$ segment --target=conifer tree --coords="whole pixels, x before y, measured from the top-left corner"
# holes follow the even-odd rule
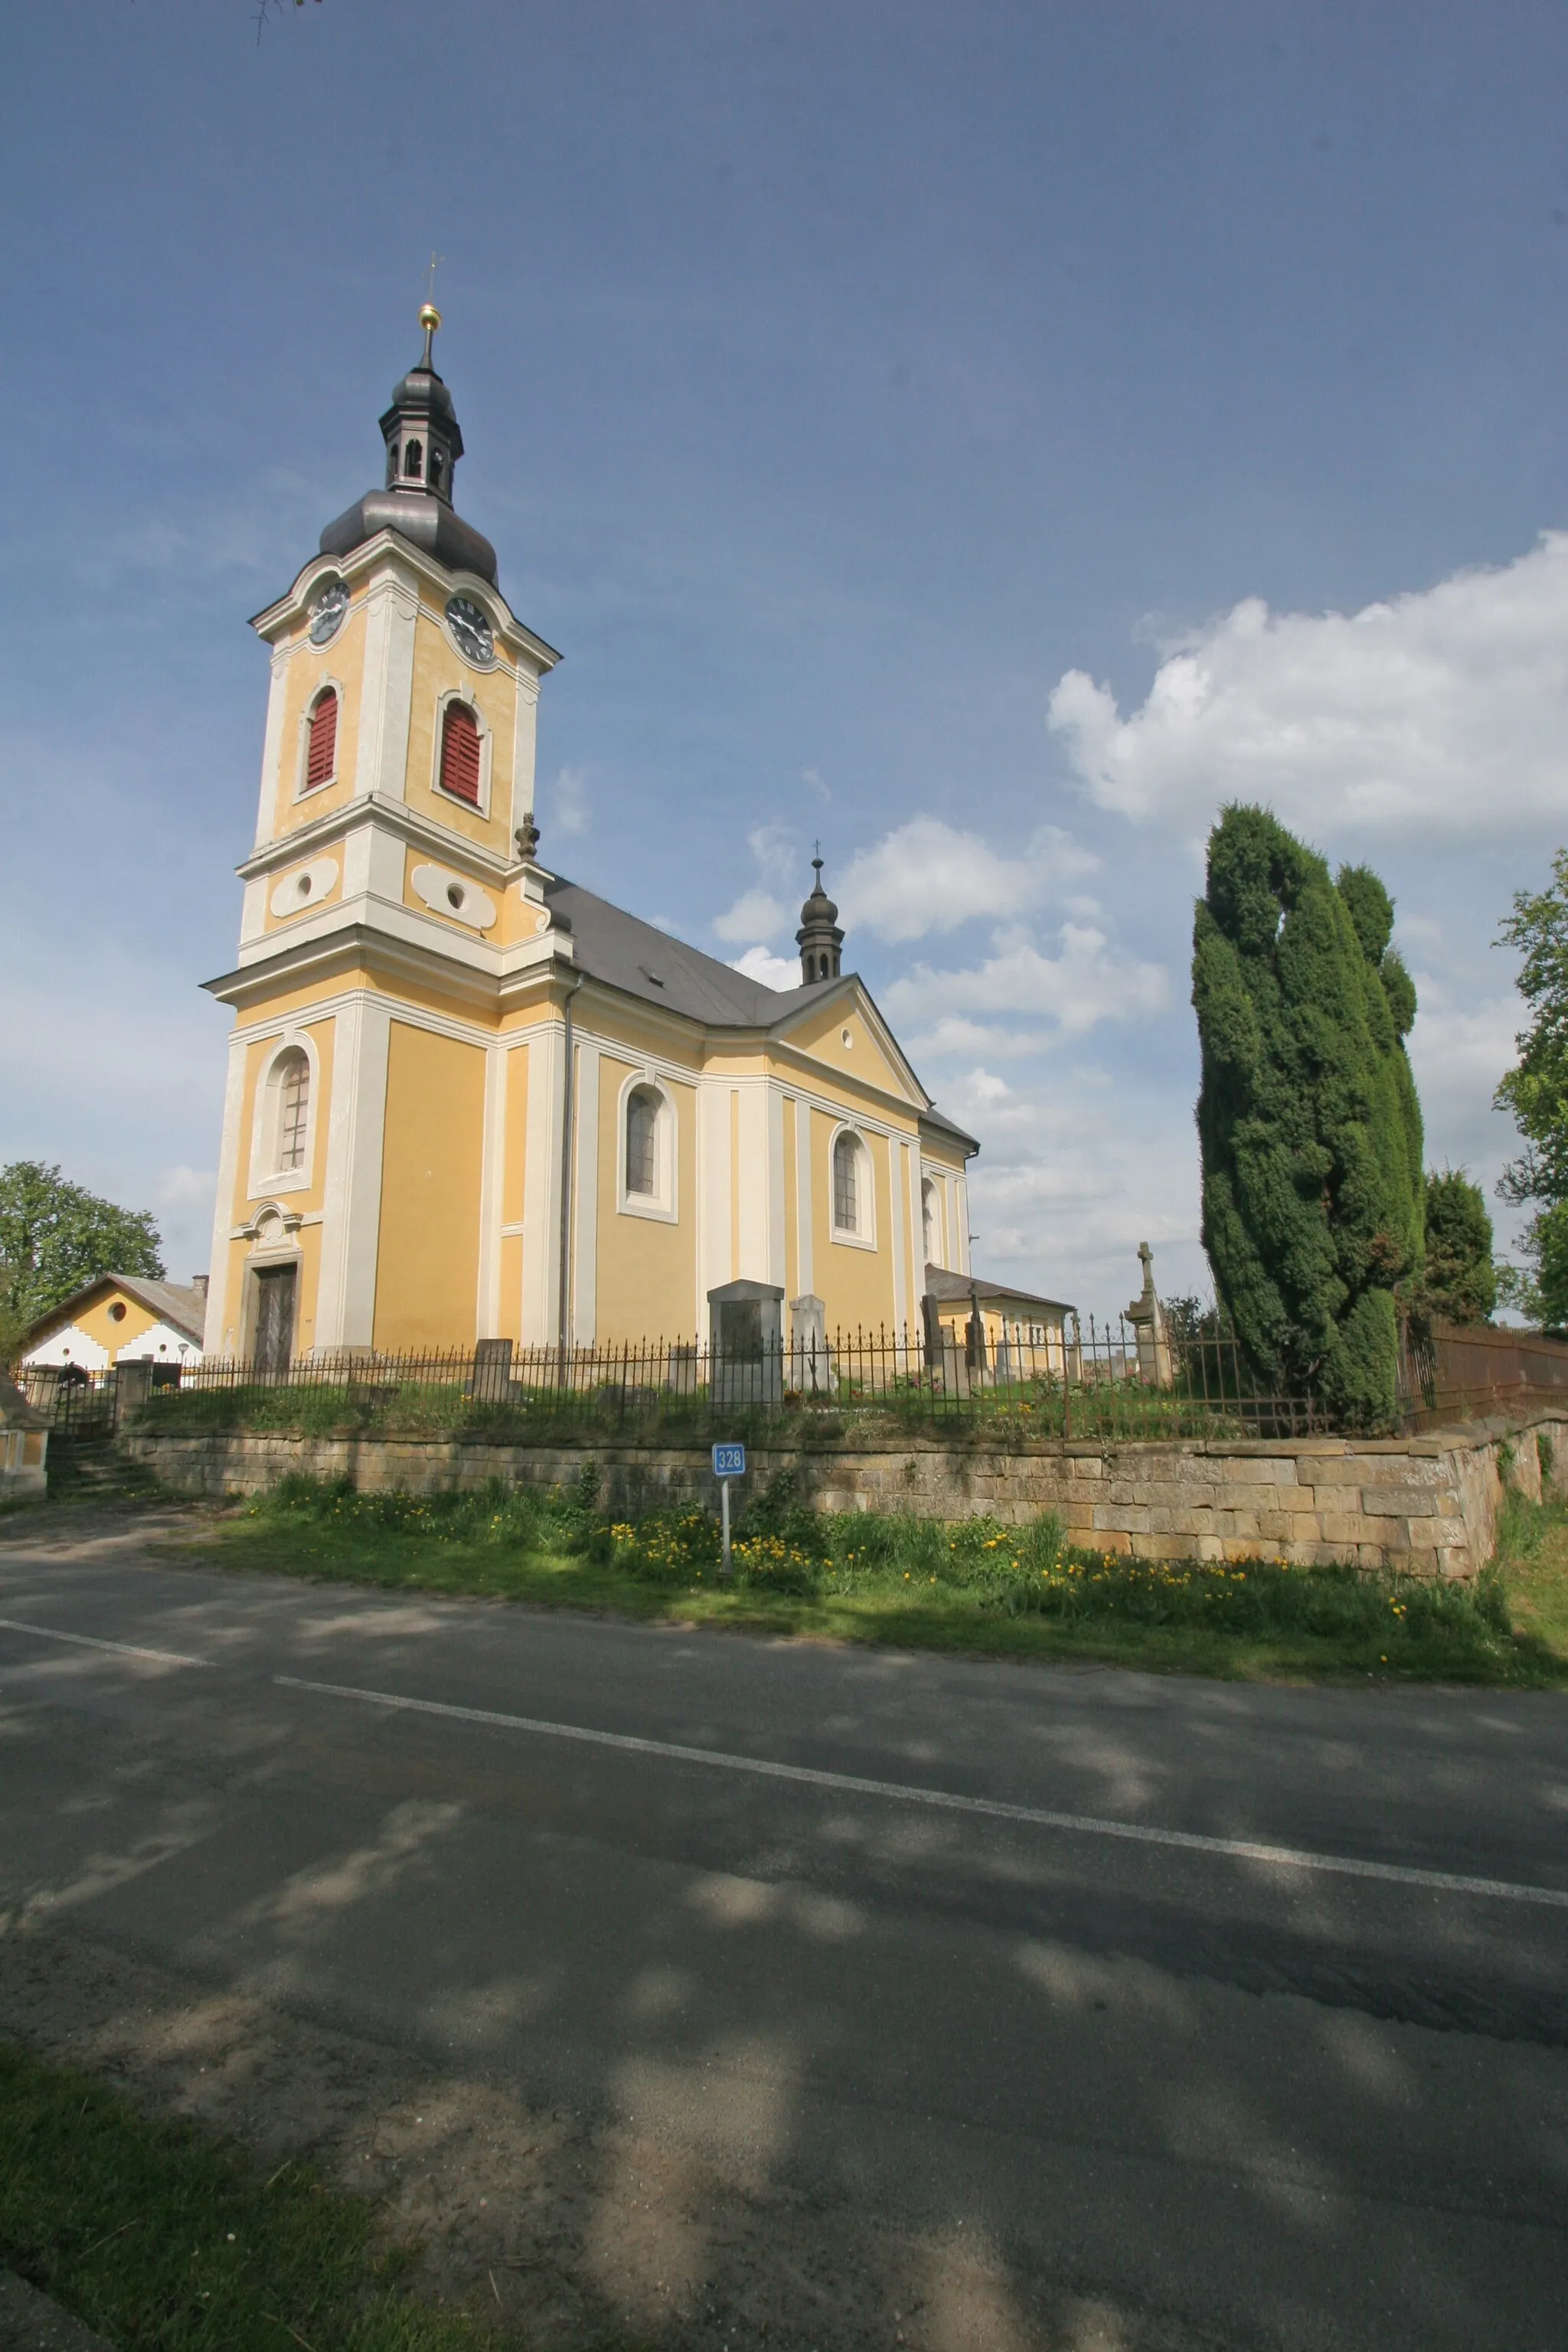
[[[1518,1034],[1519,1065],[1502,1079],[1496,1095],[1497,1106],[1511,1112],[1525,1141],[1524,1152],[1505,1169],[1498,1190],[1504,1199],[1521,1205],[1539,1204],[1522,1240],[1530,1274],[1509,1268],[1508,1300],[1552,1330],[1568,1329],[1568,850],[1559,850],[1552,859],[1552,882],[1542,893],[1517,892],[1512,915],[1502,926],[1500,942],[1520,949],[1524,959],[1517,984],[1531,1013],[1530,1026]]]
[[[1462,1325],[1489,1321],[1498,1300],[1498,1277],[1493,1257],[1493,1227],[1482,1191],[1460,1171],[1427,1171],[1425,1193],[1425,1278],[1411,1304],[1424,1316]]]
[[[1390,941],[1394,906],[1379,879],[1366,867],[1342,868],[1335,884],[1325,863],[1258,807],[1229,806],[1209,837],[1206,894],[1195,909],[1193,985],[1203,1064],[1197,1114],[1202,1157],[1204,1238],[1217,1291],[1256,1374],[1281,1392],[1316,1394],[1347,1425],[1383,1425],[1394,1412],[1397,1359],[1395,1286],[1420,1275],[1423,1255],[1422,1127],[1405,1042],[1416,1011],[1414,984]]]

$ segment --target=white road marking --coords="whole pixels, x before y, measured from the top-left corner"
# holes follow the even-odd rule
[[[0,1629],[110,1653],[184,1666],[204,1666],[211,1663],[203,1658],[55,1629],[0,1617]]]
[[[272,1679],[280,1686],[437,1717],[813,1786],[1080,1834],[1201,1853],[1287,1868],[1333,1874],[1444,1892],[1568,1909],[1568,1891],[1545,1887],[1061,1812],[715,1750],[352,1686],[278,1675]]]

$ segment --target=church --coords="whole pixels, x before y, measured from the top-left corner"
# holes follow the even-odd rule
[[[432,353],[440,314],[426,305],[423,353],[383,414],[384,480],[329,526],[291,586],[252,624],[270,652],[270,683],[254,848],[238,869],[245,889],[236,968],[206,986],[234,1010],[203,1353],[275,1365],[348,1350],[408,1355],[509,1339],[520,1347],[587,1349],[705,1337],[711,1293],[737,1280],[820,1303],[826,1328],[919,1328],[930,1268],[969,1274],[966,1168],[976,1141],[937,1110],[860,979],[842,969],[843,931],[817,870],[801,913],[799,985],[774,991],[598,897],[547,864],[532,810],[540,688],[560,655],[513,614],[500,590],[495,550],[453,505],[463,436]]]

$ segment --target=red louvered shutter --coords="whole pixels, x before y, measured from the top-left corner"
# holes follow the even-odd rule
[[[447,705],[444,718],[439,782],[445,791],[478,807],[480,797],[480,738],[473,712],[460,701]]]
[[[310,789],[327,782],[334,772],[338,705],[337,692],[329,690],[320,700],[311,715],[307,758],[306,788]]]

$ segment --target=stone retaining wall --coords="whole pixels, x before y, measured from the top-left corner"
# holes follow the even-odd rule
[[[795,1472],[803,1496],[826,1510],[903,1510],[948,1521],[987,1513],[1010,1525],[1058,1511],[1073,1543],[1148,1559],[1283,1559],[1302,1566],[1344,1562],[1448,1577],[1470,1577],[1493,1556],[1504,1475],[1534,1500],[1542,1496],[1541,1449],[1567,1474],[1568,1408],[1384,1441],[1317,1438],[1283,1443],[1048,1444],[1004,1454],[926,1437],[879,1446],[751,1447],[747,1489],[755,1494],[780,1470]],[[172,1490],[207,1497],[263,1493],[289,1471],[350,1480],[362,1490],[472,1488],[495,1476],[516,1485],[564,1485],[595,1463],[606,1507],[617,1515],[687,1501],[711,1508],[716,1492],[706,1450],[599,1443],[535,1447],[426,1438],[129,1433],[121,1444]]]

